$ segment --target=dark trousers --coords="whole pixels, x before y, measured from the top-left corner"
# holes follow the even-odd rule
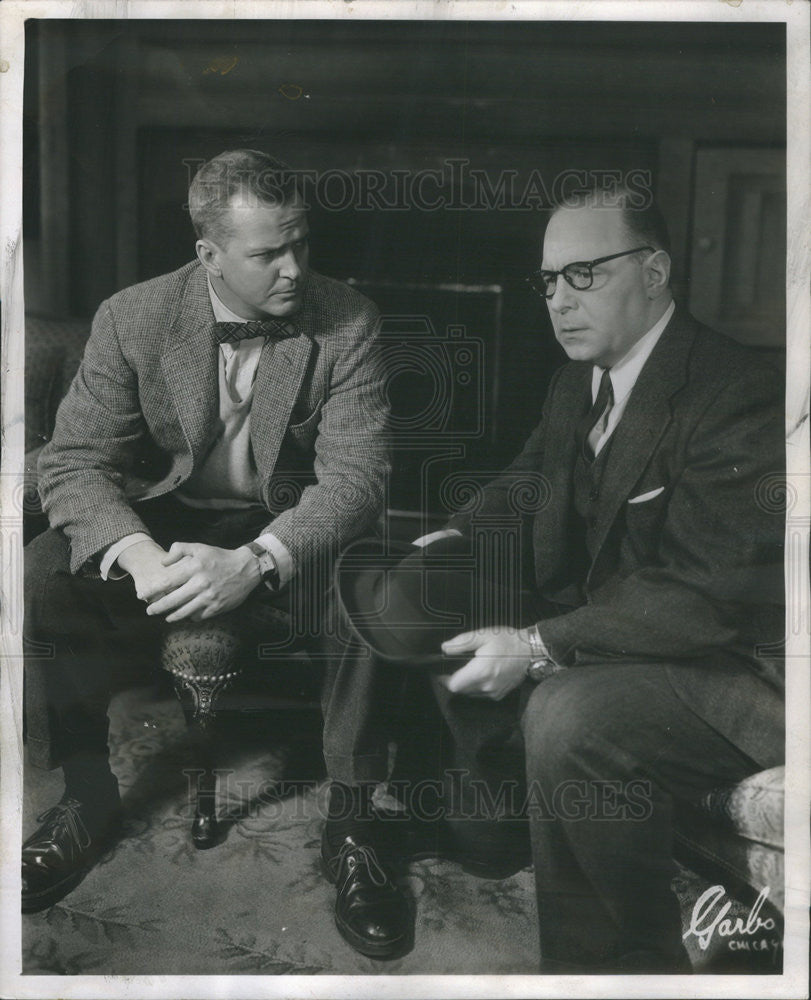
[[[386,742],[396,730],[390,722],[406,688],[421,684],[432,692],[433,715],[425,707],[406,709],[400,724],[400,747],[411,757],[415,745],[453,771],[445,786],[465,781],[480,793],[460,796],[474,832],[479,823],[485,852],[494,846],[493,821],[512,820],[515,788],[522,788],[522,804],[529,821],[537,892],[542,967],[550,970],[593,969],[634,953],[654,953],[666,966],[684,961],[678,905],[670,887],[675,870],[672,857],[674,805],[724,782],[738,781],[769,763],[754,761],[699,717],[676,695],[665,664],[633,663],[620,660],[582,662],[536,686],[527,681],[501,702],[450,693],[422,670],[380,661],[357,644],[348,644],[334,661],[329,680],[341,704],[351,706],[351,718],[325,732],[325,755],[330,776],[348,783],[386,779]],[[459,608],[465,581],[456,575],[446,588]],[[729,682],[735,684],[734,668],[727,667]]]
[[[440,755],[452,770],[470,769],[496,783],[523,769],[523,754],[516,722],[519,714],[520,691],[499,702],[452,697],[436,678],[467,662],[468,656],[413,670],[374,655],[367,644],[354,637],[350,623],[336,611],[324,690],[324,753],[329,774],[335,780],[349,784],[384,781],[388,775],[388,744],[398,726],[407,725],[411,737],[405,743],[422,745],[426,759]],[[397,567],[407,575],[415,574],[423,579],[421,598],[427,608],[423,621],[410,622],[406,627],[409,647],[424,653],[435,652],[442,641],[503,613],[524,625],[538,620],[540,607],[537,596],[520,574],[514,578],[505,559],[497,562],[505,572],[499,581],[472,559],[471,545],[455,539],[433,543],[429,557],[416,547]],[[433,693],[426,701],[425,691],[430,683]],[[443,623],[434,612],[452,623]]]
[[[126,677],[136,676],[157,665],[158,645],[164,626],[161,618],[145,615],[145,604],[137,598],[131,577],[104,581],[97,575],[72,575],[69,571],[69,543],[62,531],[50,529],[33,539],[25,548],[25,589],[26,717],[29,760],[37,766],[52,768],[80,755],[102,756],[107,752],[107,710],[112,690]],[[167,496],[139,504],[136,508],[157,542],[167,548],[174,541],[194,541],[232,549],[255,538],[268,523],[267,511],[259,507],[236,511],[192,510]],[[245,602],[269,602],[294,615],[300,590],[292,586],[278,596],[259,586]]]
[[[671,890],[674,804],[679,800],[690,801],[721,783],[738,781],[761,768],[688,708],[675,694],[664,664],[610,662],[576,666],[541,683],[531,695],[520,721],[526,749],[529,816],[535,868],[542,962],[553,972],[556,962],[570,968],[614,962],[619,956],[650,952],[677,963],[682,953],[680,912]]]

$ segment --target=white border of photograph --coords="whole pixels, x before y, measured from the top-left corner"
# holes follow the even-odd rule
[[[218,0],[7,0],[0,4],[0,218],[2,328],[2,470],[0,477],[0,724],[2,735],[0,833],[0,995],[4,997],[204,997],[517,997],[807,997],[809,928],[809,733],[811,626],[809,619],[808,542],[811,483],[809,460],[809,362],[811,358],[809,165],[811,161],[809,142],[809,17],[811,6],[806,0],[546,0],[419,2],[408,0],[321,0],[225,2]],[[779,976],[421,976],[93,976],[62,977],[21,975],[20,867],[22,771],[22,549],[24,313],[22,234],[22,128],[24,24],[25,18],[236,19],[468,20],[785,22],[787,26],[787,154],[788,172],[787,241],[787,449],[794,543],[787,553],[788,620],[787,661],[786,907],[783,974]]]

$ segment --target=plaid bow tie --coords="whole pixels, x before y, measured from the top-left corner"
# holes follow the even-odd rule
[[[260,321],[234,322],[218,322],[214,324],[215,337],[220,344],[226,343],[233,344],[245,339],[263,336],[268,339],[279,340],[296,336],[296,332],[292,323],[279,320],[268,319]]]

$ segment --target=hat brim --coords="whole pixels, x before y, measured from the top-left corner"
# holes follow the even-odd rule
[[[442,653],[441,641],[465,630],[463,626],[447,628],[439,633],[436,625],[418,605],[406,602],[399,590],[394,607],[390,602],[389,586],[397,588],[397,570],[407,571],[409,557],[416,567],[422,566],[427,551],[410,543],[374,538],[364,538],[353,543],[342,552],[335,564],[335,591],[340,609],[354,637],[369,647],[376,656],[387,662],[442,671],[452,671],[469,659],[469,655],[451,657]],[[455,540],[439,547],[446,553],[448,548],[457,552],[469,545],[463,540]]]

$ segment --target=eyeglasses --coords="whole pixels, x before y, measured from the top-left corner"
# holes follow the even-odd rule
[[[594,267],[605,262],[643,251],[655,252],[655,248],[648,246],[641,246],[636,248],[601,257],[590,261],[580,261],[569,263],[560,271],[540,269],[526,279],[530,286],[537,294],[546,299],[550,299],[554,295],[557,285],[557,279],[560,274],[571,287],[577,290],[587,290],[592,287],[594,279],[593,271]]]

